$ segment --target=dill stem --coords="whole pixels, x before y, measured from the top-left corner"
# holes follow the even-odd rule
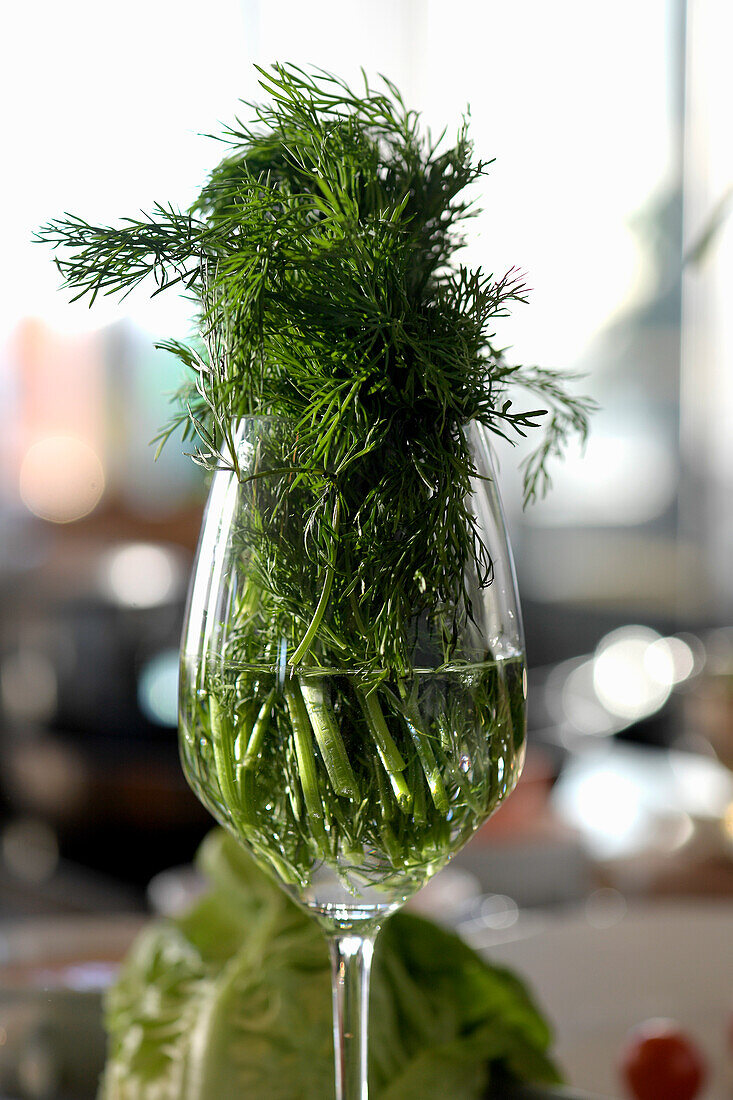
[[[391,821],[394,816],[395,806],[387,785],[387,779],[383,769],[375,768],[375,774],[377,785],[379,805],[383,822]]]
[[[376,694],[376,690],[368,691],[357,686],[356,695],[361,705],[368,728],[376,744],[382,763],[389,778],[400,808],[404,812],[408,812],[412,804],[412,793],[403,775],[406,765],[389,731]]]
[[[385,850],[394,869],[399,870],[404,867],[404,855],[403,851],[391,825],[388,821],[383,820],[378,827],[380,836]]]
[[[470,807],[474,813],[480,813],[480,805],[475,796],[472,784],[465,773],[459,767],[452,755],[445,751],[442,746],[436,746],[436,751],[445,774],[449,776],[451,781],[459,788],[462,797]]]
[[[267,731],[269,727],[273,703],[277,691],[273,687],[269,692],[254,721],[241,766],[244,771],[252,769],[256,763]]]
[[[310,623],[303,638],[290,658],[290,666],[296,666],[306,655],[310,649],[322,621],[329,600],[335,572],[340,518],[340,500],[337,495],[334,506],[332,518],[332,536],[327,567],[321,594]]]
[[[398,870],[404,867],[404,855],[398,839],[391,824],[394,814],[395,807],[386,782],[386,777],[380,769],[376,767],[375,771],[377,783],[379,807],[381,818],[377,827],[386,853],[394,869]]]
[[[326,697],[322,683],[308,681],[301,677],[300,688],[313,731],[327,771],[336,793],[355,802],[359,800],[359,791],[357,781],[350,763],[338,725]]]
[[[297,773],[297,758],[292,741],[288,741],[286,748],[284,770],[286,777],[287,796],[295,821],[300,821],[302,814],[302,790]]]
[[[439,714],[436,719],[440,735],[440,744],[445,753],[451,754],[453,750],[453,740],[449,726],[445,714]]]
[[[212,693],[209,697],[209,712],[212,744],[216,770],[222,795],[228,807],[236,807],[239,801],[235,783],[232,753],[234,739],[232,722],[222,708],[216,695]]]
[[[443,779],[437,764],[429,736],[424,730],[422,716],[416,701],[413,697],[409,695],[405,684],[400,682],[400,691],[404,705],[406,722],[420,761],[434,805],[439,812],[448,813],[450,806]]]
[[[216,695],[212,693],[209,697],[209,708],[211,736],[216,770],[223,799],[232,816],[246,832],[255,824],[254,777],[251,773],[243,773],[241,782],[238,786],[235,780],[235,772],[233,756],[234,737],[233,724],[221,705]]]
[[[363,846],[354,834],[354,826],[349,810],[345,814],[339,801],[333,801],[331,809],[336,823],[340,831],[343,853],[347,860],[357,863],[363,860],[364,854]]]
[[[291,721],[298,768],[298,773],[309,820],[311,833],[321,856],[325,859],[328,855],[323,805],[319,790],[310,724],[304,701],[297,680],[287,680],[283,689]]]
[[[256,824],[256,815],[254,794],[255,778],[254,772],[250,769],[241,771],[239,784],[240,796],[240,812],[239,817],[244,825],[252,829]]]
[[[240,618],[250,618],[258,610],[262,595],[260,587],[250,575],[247,577],[240,597],[238,602],[237,611]]]
[[[276,872],[278,876],[284,883],[302,887],[304,883],[303,875],[297,871],[283,855],[282,852],[277,852],[255,841],[250,841],[251,847],[265,863],[269,862]]]
[[[411,788],[413,792],[413,820],[416,825],[423,826],[427,824],[427,811],[425,786],[419,762],[415,762],[415,766],[411,776]]]

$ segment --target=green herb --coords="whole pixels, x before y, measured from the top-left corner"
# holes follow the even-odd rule
[[[232,427],[243,414],[275,414],[297,425],[299,464],[311,474],[314,554],[329,561],[338,543],[338,571],[358,618],[371,643],[364,658],[397,667],[409,665],[404,649],[405,624],[421,607],[460,602],[465,562],[478,559],[487,581],[490,569],[465,501],[474,469],[462,429],[477,420],[502,437],[522,436],[546,414],[545,408],[518,410],[506,392],[510,384],[525,385],[551,408],[543,441],[525,465],[525,498],[531,501],[548,486],[548,460],[560,451],[569,433],[586,434],[590,401],[569,396],[558,373],[508,364],[491,330],[513,303],[525,301],[525,287],[515,271],[498,278],[456,263],[461,223],[475,211],[462,193],[484,175],[488,164],[475,160],[465,123],[452,149],[431,142],[392,84],[356,94],[334,76],[278,65],[259,74],[270,104],[250,106],[253,124],[237,123],[222,135],[232,150],[216,168],[190,212],[159,204],[149,219],[126,219],[119,228],[92,225],[75,216],[56,220],[39,230],[38,239],[61,249],[57,266],[77,297],[127,292],[151,275],[157,292],[178,286],[199,301],[201,347],[166,343],[192,373],[178,413],[160,437],[162,443],[178,427],[199,440],[192,457],[209,469],[222,465],[221,447],[238,470]],[[318,601],[309,622],[317,630]]]
[[[37,239],[62,250],[57,265],[76,298],[129,292],[150,275],[157,293],[177,286],[199,301],[202,347],[166,344],[194,374],[181,397],[181,410],[161,439],[179,427],[200,439],[194,458],[212,469],[220,463],[220,444],[231,444],[231,421],[247,413],[278,413],[293,417],[307,434],[313,466],[355,461],[354,446],[374,451],[397,430],[413,444],[407,473],[430,486],[454,485],[445,503],[452,507],[464,490],[465,456],[451,445],[460,426],[477,419],[501,436],[523,435],[545,415],[546,409],[518,410],[506,394],[508,384],[522,385],[539,395],[551,410],[543,443],[526,467],[525,497],[532,500],[547,483],[547,457],[558,452],[571,432],[585,437],[592,401],[567,394],[564,374],[508,364],[491,328],[527,291],[516,271],[497,277],[455,263],[462,222],[477,211],[461,193],[485,175],[488,162],[476,161],[465,123],[452,149],[432,142],[390,81],[378,92],[366,83],[361,95],[327,73],[308,74],[293,65],[260,70],[261,86],[272,102],[246,105],[254,117],[250,125],[238,121],[221,136],[231,147],[188,212],[159,203],[149,218],[127,218],[120,227],[95,226],[73,215],[55,220],[37,231]]]
[[[347,881],[368,847],[371,882],[421,885],[489,814],[517,777],[524,733],[521,657],[517,652],[487,652],[485,640],[470,642],[476,595],[491,582],[492,564],[470,504],[476,471],[466,429],[476,421],[509,440],[524,435],[547,414],[544,408],[517,409],[508,388],[520,383],[550,409],[541,443],[525,467],[525,497],[531,500],[548,486],[548,463],[573,431],[585,436],[591,402],[567,395],[562,375],[510,364],[494,340],[493,325],[526,296],[516,271],[498,277],[457,263],[463,222],[475,212],[465,190],[483,178],[488,165],[475,159],[465,123],[451,148],[430,140],[391,82],[357,93],[332,75],[279,65],[259,73],[268,104],[248,106],[253,122],[237,122],[222,135],[229,148],[189,212],[158,204],[150,217],[101,228],[68,215],[42,228],[38,238],[59,248],[58,267],[77,297],[127,292],[150,276],[157,292],[178,286],[199,303],[199,341],[165,344],[190,370],[178,412],[160,436],[161,445],[178,428],[195,443],[192,458],[209,470],[229,465],[250,505],[235,537],[232,571],[242,570],[222,646],[204,670],[183,662],[183,755],[194,786],[213,812],[294,887],[305,887],[316,863],[326,863]],[[249,415],[271,418],[254,465],[245,468],[235,440],[236,422]],[[262,656],[265,641],[285,645],[288,675],[274,676],[275,656]],[[473,765],[470,777],[459,768],[463,744]]]
[[[203,846],[199,861],[209,880],[209,890],[184,917],[150,925],[134,946],[107,1000],[109,1055],[99,1100],[310,1100],[333,1097],[332,1044],[328,956],[323,939],[313,922],[259,872],[240,848],[218,831]],[[548,1057],[549,1031],[521,983],[508,972],[490,966],[454,936],[415,916],[396,914],[381,933],[376,949],[371,1006],[370,1081],[375,1100],[479,1100],[490,1081],[557,1081],[557,1073]]]

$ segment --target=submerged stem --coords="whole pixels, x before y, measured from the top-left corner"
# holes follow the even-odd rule
[[[256,823],[256,814],[254,792],[254,777],[252,772],[241,770],[238,784],[235,779],[234,746],[234,731],[231,718],[221,706],[217,696],[212,693],[209,697],[209,707],[212,743],[217,774],[222,795],[233,817],[244,833],[248,833]]]
[[[273,704],[277,689],[271,688],[254,721],[241,766],[245,770],[253,768],[260,752],[265,735],[269,726]]]
[[[294,680],[287,680],[283,689],[291,721],[300,782],[308,817],[311,834],[322,857],[326,858],[328,853],[324,817],[323,805],[319,788],[310,725],[307,712],[298,683]]]
[[[380,758],[392,785],[400,809],[408,813],[412,803],[412,794],[409,786],[403,775],[406,765],[389,731],[375,691],[356,687],[356,694],[360,703],[370,732],[377,746]]]
[[[300,688],[306,708],[327,772],[337,794],[350,799],[355,802],[360,799],[358,785],[345,748],[343,739],[321,683],[301,679]]]
[[[233,729],[230,717],[221,706],[216,695],[212,693],[209,697],[209,710],[212,744],[216,769],[222,795],[226,803],[235,810],[238,805],[239,801],[236,789],[232,754],[234,741]]]
[[[448,813],[450,806],[444,782],[434,754],[429,735],[424,728],[422,716],[415,698],[408,693],[404,683],[400,683],[400,692],[402,697],[407,725],[416,748],[434,805],[439,812]]]

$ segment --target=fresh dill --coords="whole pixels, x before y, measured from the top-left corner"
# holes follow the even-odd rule
[[[475,421],[512,442],[545,423],[537,449],[524,463],[524,496],[530,502],[547,489],[549,463],[573,433],[585,438],[592,401],[569,395],[562,373],[511,364],[495,342],[494,325],[527,296],[517,271],[496,276],[457,262],[466,220],[477,212],[465,195],[488,171],[475,155],[465,122],[451,148],[430,139],[389,80],[356,93],[333,75],[277,64],[259,75],[266,103],[246,105],[251,122],[236,121],[221,137],[228,149],[188,211],[159,203],[150,216],[101,227],[68,215],[39,229],[38,239],[58,249],[57,266],[77,298],[126,293],[148,279],[155,294],[178,287],[198,302],[198,339],[163,343],[188,369],[175,414],[158,438],[160,446],[178,429],[192,443],[192,459],[209,470],[231,468],[252,500],[233,549],[242,574],[234,588],[220,668],[183,665],[183,755],[190,778],[211,809],[291,884],[306,885],[314,857],[340,868],[375,851],[383,881],[415,868],[414,883],[425,881],[493,808],[517,776],[524,733],[521,655],[463,649],[473,595],[492,580],[492,563],[470,504],[477,473],[467,432]],[[236,427],[249,417],[269,418],[260,472],[240,469]],[[287,646],[288,678],[278,682],[268,654],[278,639]],[[462,772],[460,739],[472,746],[473,779]],[[522,408],[509,394],[522,386],[541,406]]]
[[[450,438],[473,419],[512,441],[545,422],[541,442],[524,464],[525,503],[541,495],[548,485],[548,459],[560,453],[572,433],[585,439],[592,401],[569,395],[563,373],[510,365],[494,342],[493,323],[526,298],[526,288],[515,270],[499,277],[455,263],[455,254],[463,242],[462,223],[478,211],[462,194],[486,173],[488,163],[476,160],[465,122],[452,149],[433,143],[391,82],[357,93],[332,74],[279,64],[258,73],[267,102],[246,105],[253,121],[237,121],[218,137],[230,147],[189,211],[158,203],[149,217],[124,219],[118,227],[96,226],[70,214],[41,227],[35,239],[53,245],[64,284],[92,304],[98,295],[126,294],[150,277],[154,295],[177,286],[199,300],[200,346],[166,343],[190,371],[190,380],[180,395],[180,410],[161,434],[161,442],[179,428],[198,441],[193,457],[208,469],[216,466],[231,423],[245,414],[268,413],[290,416],[314,436],[313,460],[322,463],[336,438],[347,440],[346,449],[368,435],[372,451],[397,432],[415,441],[410,464],[431,483],[441,481],[444,454],[423,445],[432,437]],[[519,386],[537,395],[544,407],[519,409],[507,394]]]

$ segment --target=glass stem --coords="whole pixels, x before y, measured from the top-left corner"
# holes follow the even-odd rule
[[[367,1065],[368,1049],[368,1008],[371,965],[375,938],[378,930],[372,930],[369,935],[350,933],[333,933],[328,937],[331,960],[334,1032],[336,1100],[368,1100]]]

